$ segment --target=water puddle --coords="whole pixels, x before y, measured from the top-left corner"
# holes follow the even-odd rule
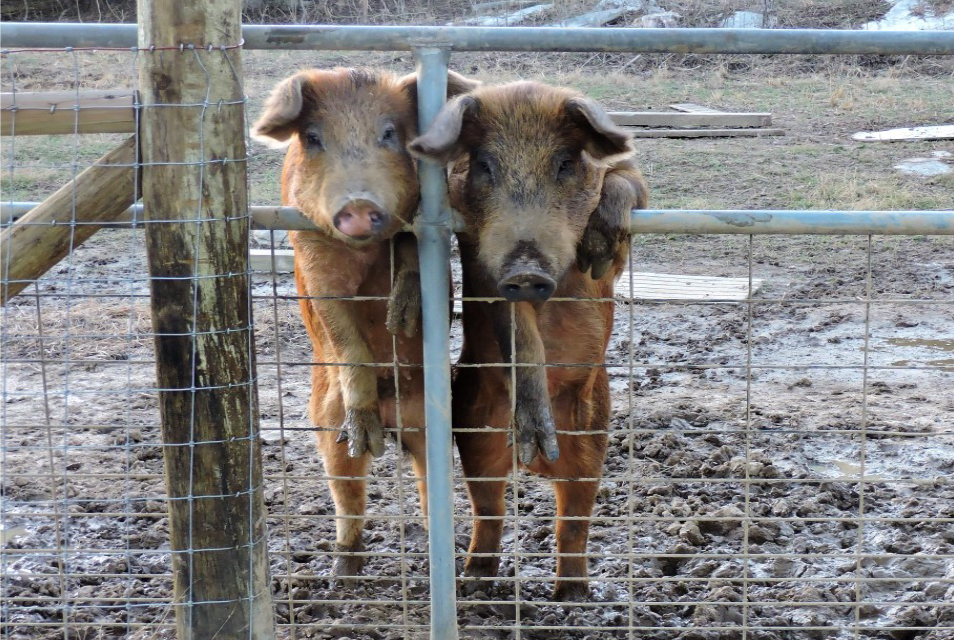
[[[0,545],[5,545],[10,541],[17,537],[27,535],[28,532],[25,526],[15,526],[10,528],[0,530]]]
[[[954,353],[954,339],[900,338],[890,338],[883,341],[893,346],[921,348],[936,351]],[[954,358],[943,358],[939,359],[905,359],[892,362],[892,366],[907,366],[912,365],[937,367],[940,371],[954,372]]]
[[[921,347],[934,350],[950,352],[954,352],[954,338],[940,339],[912,338],[890,338],[883,341],[889,344],[896,346],[911,347]]]
[[[879,341],[879,345],[869,345],[869,352],[881,352],[886,350],[882,345],[889,345],[900,348],[917,350],[922,353],[914,352],[900,353],[896,355],[909,355],[916,356],[891,361],[889,365],[901,367],[907,366],[932,367],[945,372],[954,372],[954,357],[948,358],[926,358],[916,357],[926,351],[931,352],[954,353],[954,338],[889,338]]]
[[[859,480],[861,473],[861,464],[837,459],[832,459],[824,462],[812,463],[807,465],[813,470],[829,478],[844,480]],[[882,476],[868,474],[863,478],[867,481],[877,481],[884,480]]]

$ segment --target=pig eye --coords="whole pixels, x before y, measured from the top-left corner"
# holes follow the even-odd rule
[[[323,145],[321,137],[319,133],[313,130],[311,131],[307,131],[305,135],[305,140],[306,144],[310,150],[319,150],[323,149]]]
[[[573,160],[569,158],[565,158],[558,164],[557,174],[557,178],[561,179],[569,177],[573,175],[575,171],[575,164]]]
[[[475,173],[479,176],[492,182],[494,177],[493,167],[490,161],[483,159],[477,159],[474,163]]]
[[[389,124],[385,128],[381,135],[380,140],[380,144],[383,146],[391,146],[397,143],[397,134],[394,126]]]

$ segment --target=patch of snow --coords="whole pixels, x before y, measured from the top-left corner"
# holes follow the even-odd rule
[[[721,28],[740,29],[747,29],[770,28],[774,27],[776,20],[772,17],[766,19],[764,15],[760,13],[747,11],[737,11],[723,20],[719,25]]]
[[[285,248],[289,246],[288,232],[279,230],[274,231],[264,230],[252,230],[250,237],[250,242],[253,247],[266,249],[272,247],[272,238],[274,233],[274,246],[277,248]]]
[[[550,11],[555,6],[551,3],[539,4],[521,9],[509,14],[500,16],[482,16],[466,21],[461,24],[489,27],[500,26],[505,26],[522,23],[530,17]]]
[[[930,177],[947,174],[952,172],[951,167],[944,162],[933,158],[908,158],[893,166],[896,170],[907,175],[915,175],[925,177]]]
[[[682,16],[672,11],[667,11],[663,12],[658,12],[645,15],[638,18],[633,22],[632,26],[640,28],[673,28],[678,26],[678,19]]]
[[[954,10],[943,16],[934,16],[929,14],[924,16],[914,15],[911,11],[919,4],[919,0],[895,0],[894,5],[881,20],[866,23],[861,29],[868,30],[902,30],[906,31],[919,30],[939,30],[954,29]]]

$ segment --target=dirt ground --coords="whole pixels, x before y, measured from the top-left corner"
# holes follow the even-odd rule
[[[613,395],[612,435],[589,545],[592,599],[571,605],[549,603],[554,569],[553,498],[548,482],[518,473],[510,489],[500,581],[459,602],[463,638],[717,640],[887,639],[951,640],[954,629],[954,244],[949,237],[850,237],[642,236],[634,239],[630,269],[675,274],[751,277],[764,281],[749,303],[645,301],[616,305],[616,329],[607,354]],[[2,496],[0,500],[3,637],[11,640],[171,638],[170,569],[142,232],[104,229],[3,311]],[[873,72],[834,64],[804,73],[773,73],[771,67],[601,75],[588,57],[494,59],[477,55],[455,57],[456,67],[490,82],[524,74],[576,86],[613,108],[663,109],[671,102],[697,102],[730,110],[769,111],[788,135],[779,138],[640,141],[638,153],[658,207],[742,208],[953,209],[954,181],[899,175],[891,167],[901,159],[954,150],[950,142],[867,145],[850,141],[854,130],[943,122],[954,96],[950,78],[887,67]],[[253,288],[271,562],[280,638],[410,639],[428,637],[426,535],[409,466],[393,449],[374,465],[369,504],[367,579],[350,590],[330,583],[335,514],[307,423],[309,349],[289,274],[258,274]],[[14,199],[38,199],[60,184],[70,158],[95,157],[116,138],[95,135],[81,151],[35,139],[5,147],[4,189]],[[275,80],[306,64],[374,64],[409,70],[406,56],[249,54],[246,66],[252,115]],[[254,147],[250,165],[252,203],[276,203],[279,154]],[[22,83],[68,84],[77,69],[72,62],[60,68],[36,54],[21,61]],[[457,482],[456,541],[462,563],[471,525],[465,491]],[[127,67],[105,65],[80,67],[86,85],[117,82]]]

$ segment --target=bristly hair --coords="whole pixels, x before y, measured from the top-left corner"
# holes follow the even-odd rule
[[[349,70],[349,78],[356,89],[377,84],[380,80],[380,74],[374,70],[368,68],[361,67],[357,68],[353,68]]]

